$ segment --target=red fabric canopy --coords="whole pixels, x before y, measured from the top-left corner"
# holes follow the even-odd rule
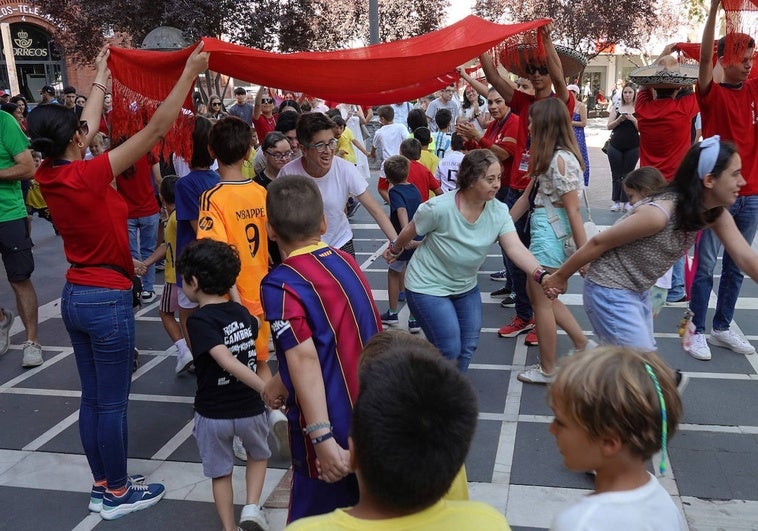
[[[511,25],[496,24],[472,15],[448,27],[414,38],[360,48],[327,52],[274,53],[227,43],[215,38],[203,37],[204,51],[210,52],[210,70],[262,85],[307,93],[326,100],[365,105],[401,102],[424,96],[458,79],[455,68],[498,45],[507,39],[538,28],[550,22],[547,18]],[[117,134],[130,134],[142,126],[141,122],[168,93],[180,75],[185,62],[195,45],[176,52],[156,52],[112,47],[109,62],[114,88],[114,129]],[[142,120],[134,120],[135,112],[129,107],[136,101],[144,111]],[[180,143],[187,146],[186,136]]]
[[[696,62],[699,62],[700,54],[700,43],[680,42],[675,45],[674,50],[680,52],[683,56]],[[749,78],[753,78],[758,77],[758,68],[753,68],[749,74]],[[716,45],[714,42],[714,52],[712,61],[715,66],[717,60],[716,53]],[[758,60],[758,51],[754,56],[754,62]]]

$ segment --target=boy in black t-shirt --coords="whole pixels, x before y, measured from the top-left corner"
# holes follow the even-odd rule
[[[247,497],[239,525],[244,530],[260,531],[269,527],[259,505],[270,451],[267,443],[268,425],[265,407],[260,395],[265,383],[256,373],[257,365],[255,342],[259,324],[242,305],[228,300],[227,295],[242,268],[236,249],[225,243],[204,238],[185,247],[175,267],[183,280],[182,289],[189,299],[200,305],[188,320],[187,325],[197,377],[197,390],[195,400],[194,432],[203,465],[204,476],[211,478],[215,504],[225,531],[237,531],[237,525],[234,514],[232,482],[233,458],[233,437],[239,436],[248,455],[246,466]]]

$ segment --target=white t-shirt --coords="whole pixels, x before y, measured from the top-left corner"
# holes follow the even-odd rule
[[[399,155],[401,142],[410,136],[407,127],[403,124],[392,122],[394,123],[384,125],[375,132],[373,140],[373,145],[380,153],[383,160],[395,155]]]
[[[334,156],[331,168],[323,177],[317,178],[311,177],[321,191],[327,225],[326,233],[322,237],[322,241],[335,248],[339,248],[346,244],[353,236],[348,219],[345,214],[345,206],[349,197],[359,195],[366,191],[368,184],[353,164]],[[280,171],[278,176],[297,175],[310,176],[303,168],[302,157],[287,163]]]
[[[457,175],[461,162],[465,155],[459,151],[450,151],[445,157],[440,160],[435,176],[439,181],[444,192],[448,192],[457,188]]]
[[[451,124],[455,124],[457,118],[460,113],[460,106],[454,98],[447,102],[442,101],[441,98],[436,98],[427,106],[426,115],[429,120],[429,128],[431,132],[435,132],[438,130],[435,119],[437,111],[444,108],[450,110],[452,117]]]
[[[618,531],[622,530],[639,531],[684,531],[688,529],[683,517],[671,498],[655,477],[650,473],[650,479],[645,485],[632,490],[589,495],[581,501],[558,514],[550,529],[556,531]]]

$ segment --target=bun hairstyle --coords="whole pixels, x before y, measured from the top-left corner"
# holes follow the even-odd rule
[[[72,137],[79,128],[79,121],[75,113],[61,105],[41,105],[30,112],[27,118],[27,132],[31,139],[31,148],[42,153],[46,157],[59,157],[65,152]]]

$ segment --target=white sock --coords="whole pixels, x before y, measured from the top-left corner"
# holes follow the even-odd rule
[[[177,351],[179,355],[185,352],[189,352],[189,350],[187,346],[186,341],[183,337],[177,341],[173,344],[177,347]]]

